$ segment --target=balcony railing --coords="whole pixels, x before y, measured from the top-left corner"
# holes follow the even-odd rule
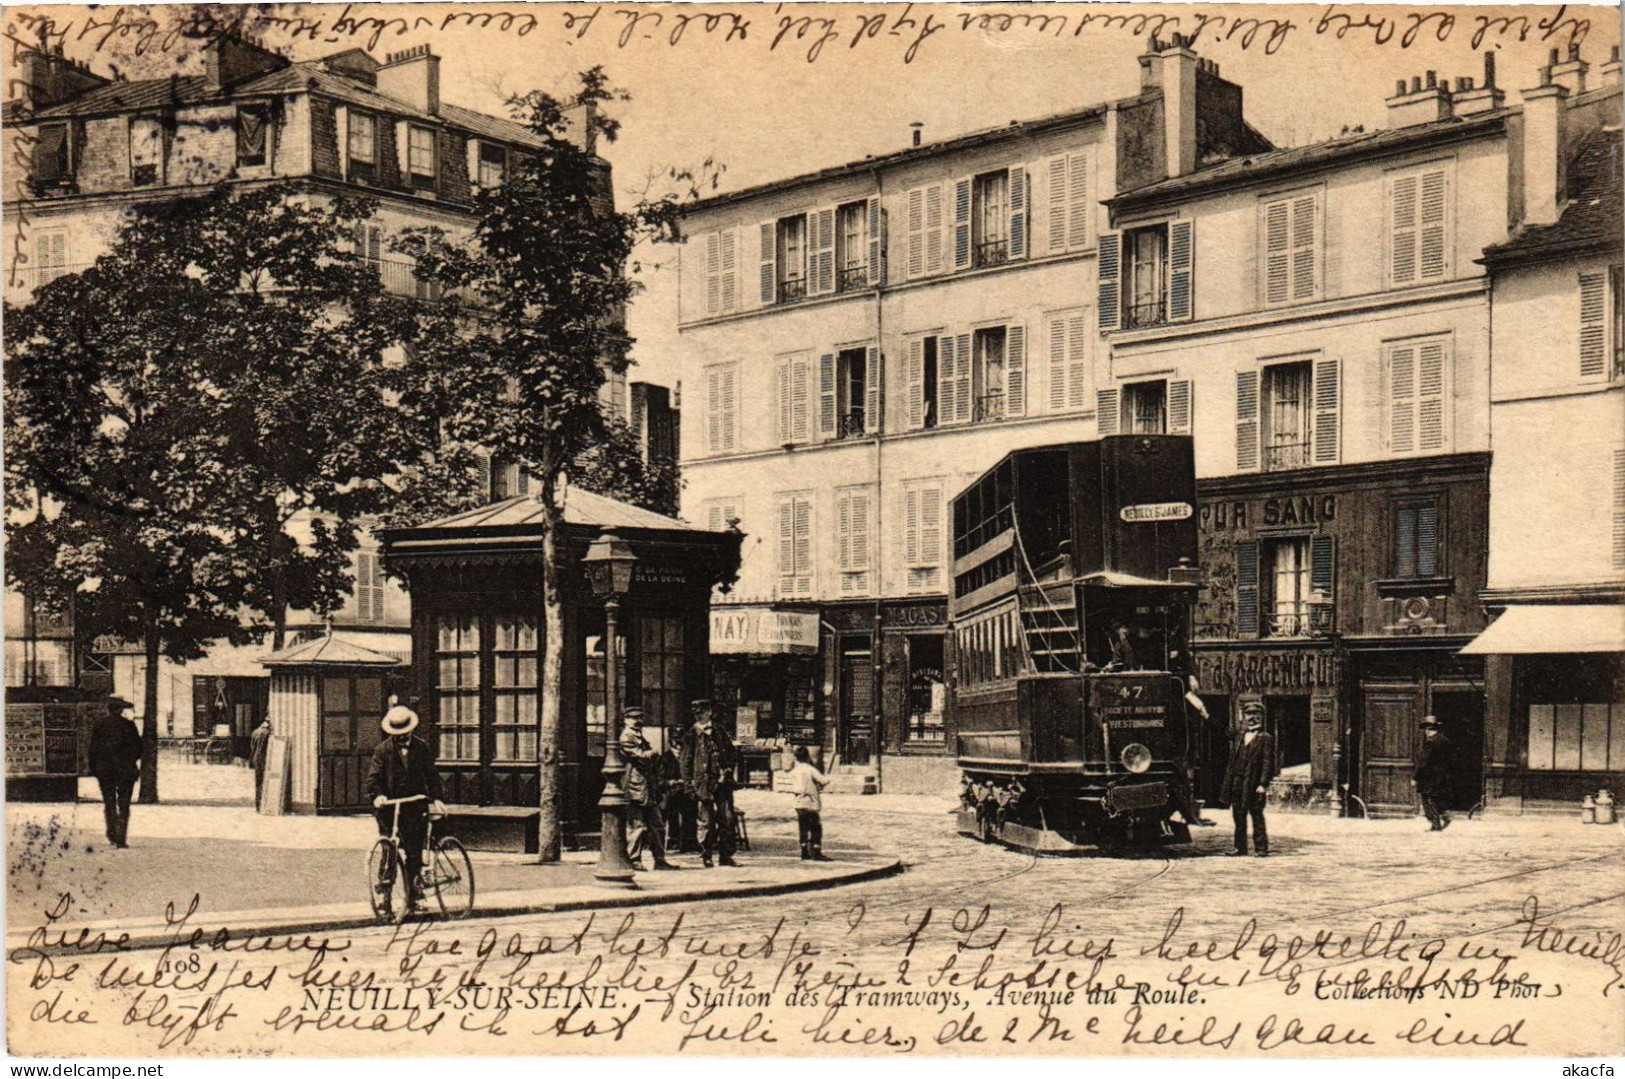
[[[783,278],[778,281],[777,302],[782,303],[792,302],[803,299],[807,293],[807,283],[806,278]]]
[[[1129,329],[1163,324],[1166,320],[1166,304],[1159,298],[1151,301],[1140,303],[1130,303],[1125,305],[1123,322],[1124,328]]]
[[[1301,638],[1311,636],[1311,615],[1308,605],[1278,605],[1275,610],[1263,613],[1261,617],[1261,636],[1274,638]]]
[[[1005,417],[1005,395],[1002,392],[980,396],[974,400],[973,422],[983,422],[999,420]]]
[[[868,434],[865,421],[865,415],[863,409],[854,409],[839,415],[837,437],[843,439],[863,437]]]
[[[419,281],[414,274],[414,263],[401,260],[383,259],[369,262],[379,273],[385,291],[394,295],[413,297],[422,300],[437,300],[441,298],[443,288],[437,283]]]
[[[857,291],[868,287],[868,267],[866,263],[858,263],[840,268],[838,272],[837,291],[842,292]]]
[[[979,268],[1001,265],[1009,260],[1008,241],[1003,239],[998,239],[984,242],[977,244],[974,253],[974,265]]]
[[[1279,442],[1266,447],[1264,465],[1266,471],[1281,470],[1302,467],[1310,465],[1310,444],[1307,440],[1299,442]]]

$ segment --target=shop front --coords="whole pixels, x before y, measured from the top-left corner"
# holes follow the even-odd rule
[[[713,678],[712,697],[717,705],[718,721],[738,742],[745,761],[747,783],[754,786],[770,786],[775,749],[781,743],[817,748],[822,745],[822,726],[819,720],[819,663],[820,621],[816,610],[764,605],[716,604],[710,610],[710,642]]]
[[[738,567],[740,534],[712,532],[573,487],[569,490],[557,545],[564,640],[558,744],[561,825],[566,835],[595,829],[604,745],[615,729],[605,707],[608,670],[613,666],[624,706],[642,706],[651,740],[668,745],[687,727],[689,700],[710,695],[709,601],[713,586],[731,584]],[[546,751],[539,730],[544,632],[541,548],[536,502],[524,496],[417,527],[387,532],[383,545],[391,572],[405,577],[412,598],[412,678],[427,736],[435,746],[448,804],[529,809],[538,802],[538,764]],[[620,597],[616,641],[607,641],[605,598],[594,593],[582,564],[590,546],[608,533],[623,541],[635,558],[629,588]]]
[[[1422,717],[1433,713],[1444,723],[1459,769],[1455,802],[1468,809],[1483,796],[1484,673],[1481,661],[1456,654],[1484,625],[1476,597],[1484,582],[1489,458],[1483,453],[1421,459],[1227,477],[1199,482],[1199,551],[1204,580],[1193,625],[1197,680],[1210,714],[1200,757],[1203,796],[1215,798],[1230,734],[1238,723],[1243,702],[1261,700],[1280,755],[1280,777],[1273,795],[1286,803],[1381,816],[1416,812],[1411,782]]]

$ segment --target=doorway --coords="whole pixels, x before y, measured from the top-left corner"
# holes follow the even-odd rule
[[[842,763],[853,765],[869,765],[873,749],[874,729],[874,672],[871,637],[843,637],[840,644],[839,695],[840,708],[838,749]]]
[[[1432,695],[1432,713],[1440,722],[1444,736],[1449,739],[1452,783],[1447,808],[1465,811],[1471,809],[1482,801],[1483,783],[1483,732],[1484,698],[1483,693],[1471,690],[1455,691],[1436,691]]]
[[[1266,697],[1267,728],[1275,741],[1279,776],[1283,782],[1308,787],[1312,782],[1310,697],[1305,696]]]

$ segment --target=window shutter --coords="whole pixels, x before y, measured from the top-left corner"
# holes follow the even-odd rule
[[[1416,539],[1418,506],[1399,506],[1395,513],[1395,539],[1396,555],[1394,571],[1397,578],[1411,578],[1417,576],[1417,543]]]
[[[1585,379],[1600,379],[1606,374],[1607,335],[1606,330],[1606,273],[1584,273],[1579,275],[1580,299],[1580,378]]]
[[[1263,288],[1265,304],[1271,306],[1286,303],[1290,295],[1290,222],[1287,199],[1269,202],[1264,208],[1264,277]]]
[[[723,439],[722,428],[722,373],[717,370],[709,370],[706,374],[707,402],[707,451],[714,453],[721,451]]]
[[[1447,440],[1447,418],[1445,392],[1445,346],[1443,341],[1429,341],[1421,344],[1417,350],[1417,409],[1416,448],[1420,451],[1436,451],[1445,447]]]
[[[849,500],[851,504],[852,537],[850,545],[851,564],[849,569],[866,573],[870,567],[871,555],[870,545],[869,510],[870,495],[861,491],[852,493]],[[867,576],[857,584],[860,590],[867,590]]]
[[[968,268],[971,263],[971,226],[970,217],[972,200],[971,195],[972,181],[968,178],[954,181],[953,221],[953,269],[958,270]]]
[[[1442,168],[1424,170],[1420,180],[1418,277],[1426,281],[1445,277],[1449,262],[1447,243],[1448,192],[1446,171]]]
[[[1069,214],[1068,191],[1068,156],[1060,155],[1047,159],[1046,168],[1047,251],[1052,254],[1062,252],[1067,247]]]
[[[944,185],[936,184],[924,188],[924,273],[929,276],[944,272],[946,255],[944,193]]]
[[[1191,319],[1193,314],[1193,222],[1188,219],[1169,223],[1170,282],[1169,295],[1169,321],[1186,321]]]
[[[1613,453],[1613,491],[1612,554],[1611,563],[1614,569],[1625,568],[1625,450],[1615,449]]]
[[[958,412],[957,394],[958,384],[957,340],[952,334],[944,334],[939,338],[938,353],[938,424],[955,423]]]
[[[853,496],[849,493],[837,494],[837,568],[842,572],[841,591],[850,591],[850,579],[844,575],[853,568],[853,553],[854,523],[852,518],[853,504]]]
[[[1390,189],[1390,263],[1391,283],[1396,286],[1415,282],[1417,276],[1419,239],[1417,223],[1418,195],[1417,177],[1413,175],[1393,178]]]
[[[960,334],[955,337],[955,351],[957,359],[955,370],[956,376],[955,401],[956,408],[955,422],[968,422],[972,419],[973,399],[973,357],[971,344],[972,339],[970,334]]]
[[[905,489],[904,500],[903,529],[904,534],[902,547],[905,566],[914,566],[920,561],[920,505],[922,491],[918,488]]]
[[[1089,365],[1090,331],[1086,313],[1080,312],[1068,316],[1066,321],[1067,353],[1067,409],[1080,410],[1086,408],[1091,377]]]
[[[489,453],[479,451],[476,455],[478,465],[480,497],[482,502],[491,502],[494,496],[493,485],[494,480],[492,459]]]
[[[1311,538],[1310,565],[1310,592],[1322,592],[1329,602],[1332,598],[1335,578],[1335,537],[1318,535]]]
[[[811,590],[810,502],[798,498],[794,503],[794,551],[796,576],[795,587],[798,594],[806,595]]]
[[[1117,329],[1120,322],[1120,263],[1122,234],[1117,232],[1107,232],[1100,237],[1098,257],[1098,311],[1099,327],[1102,332]]]
[[[1174,435],[1190,435],[1192,430],[1193,416],[1193,390],[1192,381],[1188,379],[1175,379],[1168,382],[1167,387],[1168,433]]]
[[[705,273],[706,283],[706,313],[711,316],[721,312],[720,248],[721,242],[719,233],[713,232],[706,235]]]
[[[737,229],[728,229],[720,232],[720,309],[722,313],[731,313],[738,308],[737,239]]]
[[[1425,504],[1417,507],[1416,534],[1416,574],[1422,577],[1431,577],[1437,574],[1439,565],[1439,537],[1437,504]]]
[[[1259,410],[1259,372],[1255,370],[1236,372],[1236,432],[1237,442],[1236,459],[1238,471],[1253,471],[1259,468],[1259,443],[1260,433]]]
[[[809,274],[813,279],[813,291],[820,294],[834,292],[836,283],[835,266],[835,210],[831,208],[817,211],[808,215],[808,225],[814,232],[816,246]]]
[[[867,433],[878,434],[883,431],[883,408],[884,398],[883,391],[884,381],[881,355],[878,347],[871,346],[866,349],[866,382],[864,407],[865,429]]]
[[[719,448],[722,452],[732,452],[736,447],[737,418],[736,399],[737,366],[730,366],[721,371],[721,391],[720,395],[721,413],[721,438]]]
[[[781,446],[793,442],[793,412],[794,406],[791,370],[792,362],[785,358],[777,363],[777,386],[779,407],[778,414],[778,441]]]
[[[886,238],[885,217],[879,197],[872,197],[867,200],[866,214],[867,218],[868,242],[867,285],[878,286],[886,284]]]
[[[1025,326],[1011,325],[1006,328],[1006,362],[1005,415],[1012,417],[1024,416],[1026,409],[1026,353]]]
[[[1083,154],[1075,154],[1068,157],[1068,208],[1067,245],[1072,248],[1079,248],[1087,245],[1089,239],[1092,208],[1088,198],[1088,157]]]
[[[924,338],[915,338],[908,341],[907,364],[907,429],[913,430],[922,428],[924,423]]]
[[[1238,637],[1256,637],[1259,631],[1259,542],[1252,540],[1236,543],[1236,633]]]
[[[921,564],[933,567],[928,582],[933,588],[936,584],[936,572],[943,558],[943,500],[942,489],[936,485],[920,489],[920,533],[918,557]]]
[[[1029,202],[1026,169],[1020,165],[1008,169],[1009,245],[1009,258],[1014,259],[1025,259],[1028,255],[1029,235]]]
[[[334,107],[335,132],[340,179],[347,179],[349,164],[349,111],[347,106],[341,104]],[[477,179],[477,146],[475,140],[469,140],[468,146],[470,157],[469,177],[472,185]]]
[[[1412,453],[1416,447],[1416,370],[1417,348],[1413,345],[1401,345],[1390,348],[1388,363],[1388,442],[1390,451],[1396,453]]]
[[[906,277],[912,279],[923,276],[925,272],[925,244],[926,236],[925,213],[925,188],[916,188],[907,192],[907,232]]]
[[[819,360],[819,436],[824,439],[833,439],[836,435],[836,409],[837,403],[836,380],[836,358],[834,354],[822,354]]]
[[[718,504],[714,504],[707,508],[707,516],[706,527],[707,531],[717,532],[724,530],[723,507]]]
[[[1096,394],[1096,413],[1098,434],[1103,437],[1117,434],[1119,423],[1119,391],[1115,388],[1099,390]]]
[[[810,440],[810,424],[811,394],[809,363],[806,359],[797,359],[791,363],[792,397],[792,422],[791,431],[792,441],[805,442]]]
[[[1314,412],[1313,419],[1314,462],[1318,464],[1337,463],[1340,457],[1340,360],[1333,358],[1321,358],[1315,362],[1313,373]]]
[[[1312,194],[1292,199],[1292,270],[1291,298],[1295,301],[1311,300],[1319,294],[1319,271],[1317,238],[1318,198]]]
[[[782,499],[779,504],[779,550],[778,554],[779,586],[781,594],[790,595],[795,594],[795,513],[796,505],[794,499]]]
[[[761,304],[773,304],[775,296],[776,222],[767,222],[760,225],[759,236],[760,243],[759,248],[760,269],[759,280],[759,295]]]
[[[1065,411],[1068,399],[1067,332],[1071,317],[1061,314],[1052,314],[1047,317],[1046,333],[1048,350],[1048,374],[1049,382],[1048,409],[1051,414]]]

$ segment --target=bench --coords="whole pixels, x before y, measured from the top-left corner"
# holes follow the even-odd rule
[[[468,849],[475,850],[535,854],[539,849],[539,809],[508,806],[480,806],[447,804],[445,815],[435,823],[436,834],[455,836]]]

